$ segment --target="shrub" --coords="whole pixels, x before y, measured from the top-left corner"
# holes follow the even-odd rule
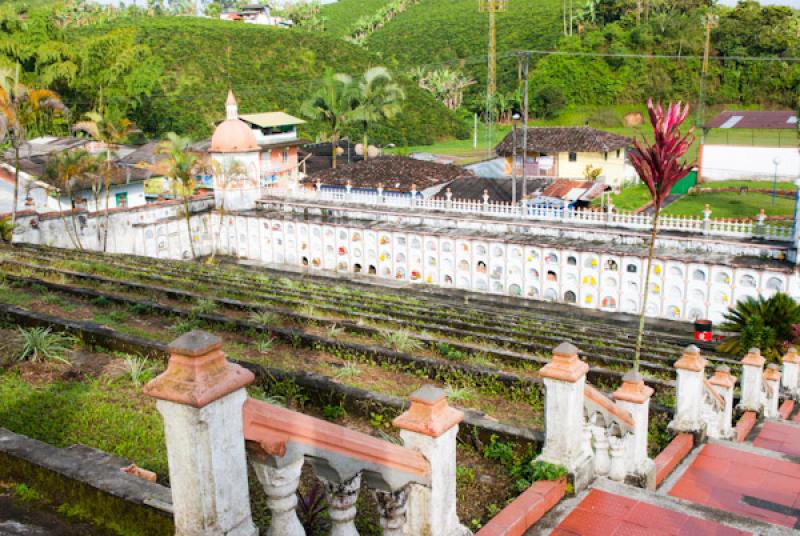
[[[404,330],[400,330],[396,331],[383,331],[382,334],[384,341],[387,345],[397,351],[406,353],[420,350],[422,347],[422,343],[417,339],[413,338],[409,332]]]
[[[328,405],[324,406],[322,412],[323,418],[329,421],[337,421],[343,419],[347,414],[345,408],[340,404],[338,405]]]
[[[531,100],[532,106],[536,114],[540,117],[547,119],[555,117],[561,112],[566,104],[566,98],[562,91],[557,87],[552,85],[546,85],[536,90]]]
[[[128,355],[124,357],[125,365],[128,375],[133,385],[137,388],[141,387],[150,377],[152,368],[149,365],[148,361],[145,357]]]
[[[249,317],[250,321],[262,325],[269,325],[277,323],[280,317],[275,313],[270,311],[253,311]]]
[[[65,354],[76,342],[75,338],[61,333],[52,332],[50,328],[35,327],[27,329],[19,328],[23,343],[22,351],[18,357],[18,361],[42,362],[47,361],[56,361],[64,363],[69,362]]]
[[[737,334],[727,338],[720,344],[718,349],[723,352],[740,356],[753,347],[759,348],[764,356],[772,360],[778,360],[788,345],[794,342],[796,336],[794,328],[796,324],[800,324],[800,305],[791,297],[783,293],[777,293],[769,298],[761,296],[757,298],[749,297],[738,302],[735,307],[725,314],[725,319],[720,328],[725,331],[733,332]]]

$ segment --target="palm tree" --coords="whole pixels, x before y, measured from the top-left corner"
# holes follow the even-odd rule
[[[332,168],[336,169],[338,143],[342,127],[348,123],[356,103],[355,89],[352,78],[348,75],[340,73],[335,75],[332,71],[327,71],[319,83],[319,87],[313,95],[302,104],[300,112],[308,118],[325,122],[329,128],[332,148]]]
[[[738,302],[735,307],[725,314],[725,320],[721,326],[722,330],[736,333],[736,335],[728,337],[717,348],[723,352],[740,356],[751,348],[756,346],[768,358],[777,360],[797,336],[796,328],[800,323],[800,304],[785,293],[777,293],[766,300],[762,295],[756,298],[750,297]]]
[[[368,129],[371,122],[386,119],[392,119],[402,111],[402,101],[406,98],[403,90],[393,79],[389,71],[385,67],[377,66],[366,71],[358,84],[358,90],[357,105],[350,115],[353,120],[361,122],[363,126],[364,159],[368,160]]]
[[[109,231],[109,204],[111,185],[119,175],[114,167],[112,146],[124,142],[136,129],[135,124],[126,118],[116,119],[108,114],[104,115],[98,112],[89,112],[85,114],[86,119],[75,124],[73,129],[87,134],[95,140],[102,143],[105,148],[105,157],[103,163],[103,187],[105,191],[105,202],[104,215],[105,227],[102,242],[103,251],[106,251]],[[98,225],[98,241],[100,230]]]
[[[651,98],[647,103],[650,121],[654,131],[654,140],[651,144],[644,137],[642,142],[634,141],[635,150],[630,155],[631,163],[651,194],[654,208],[648,258],[634,359],[634,371],[638,374],[648,295],[650,291],[649,284],[660,213],[664,201],[675,184],[689,173],[696,164],[681,162],[682,157],[687,153],[694,139],[692,126],[684,136],[679,129],[688,116],[689,106],[684,106],[680,103],[670,103],[665,112],[660,104],[654,105]]]
[[[15,224],[19,194],[19,171],[20,149],[27,139],[29,129],[33,128],[37,133],[41,133],[43,116],[55,112],[65,111],[66,109],[57,94],[49,90],[32,88],[19,82],[19,64],[14,75],[7,69],[0,70],[0,142],[7,140],[13,149],[14,153],[15,182],[11,221],[12,228]]]
[[[191,149],[191,140],[187,137],[180,136],[173,132],[166,134],[166,139],[161,142],[157,150],[157,154],[167,155],[165,175],[170,178],[175,187],[180,186],[185,218],[192,257],[195,257],[194,241],[192,235],[191,224],[190,201],[196,186],[195,176],[208,169],[209,165],[199,154]]]
[[[98,169],[98,160],[82,148],[68,151],[57,153],[50,158],[45,165],[41,180],[55,187],[59,193],[59,213],[66,232],[74,246],[78,249],[83,249],[75,216],[75,210],[78,204],[77,195],[82,191],[90,187],[93,181],[92,177]],[[65,217],[61,197],[68,197],[70,201],[71,215],[71,232]]]

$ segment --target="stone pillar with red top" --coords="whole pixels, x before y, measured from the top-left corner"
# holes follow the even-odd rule
[[[635,424],[628,445],[627,475],[626,479],[633,484],[643,488],[654,490],[656,486],[656,467],[654,461],[648,457],[649,405],[654,390],[645,384],[641,375],[633,370],[624,375],[622,385],[614,392],[612,396],[618,406],[630,413]]]
[[[572,477],[575,490],[580,490],[587,486],[592,476],[592,457],[585,447],[584,434],[584,390],[589,366],[578,358],[578,349],[572,344],[564,342],[553,350],[553,359],[538,372],[545,385],[546,394],[545,409],[545,440],[543,449],[537,460],[564,466]]]
[[[456,509],[456,440],[459,424],[465,416],[462,412],[449,406],[444,390],[431,386],[424,386],[410,395],[410,408],[393,421],[394,426],[400,429],[400,435],[405,447],[418,451],[429,461],[431,469],[431,486],[411,484],[407,507],[406,534],[413,535],[460,536],[472,533],[459,522]]]
[[[705,428],[702,415],[706,361],[700,354],[700,350],[694,345],[688,345],[679,360],[674,363],[677,378],[676,387],[676,405],[674,418],[669,425],[670,429],[676,432],[685,432],[703,436]]]
[[[782,359],[782,364],[783,368],[782,375],[782,384],[789,396],[796,400],[800,397],[800,356],[794,347],[790,347]]]
[[[765,418],[777,418],[780,416],[778,411],[780,394],[781,371],[777,364],[771,363],[767,367],[763,374],[763,379],[766,385],[763,411]]]
[[[752,411],[757,413],[761,413],[763,406],[763,372],[765,361],[758,348],[751,348],[748,353],[741,361],[742,368],[741,391],[741,396],[738,409],[742,411]]]
[[[708,381],[724,400],[724,409],[720,420],[718,429],[719,433],[719,439],[730,439],[734,437],[733,422],[733,396],[737,378],[731,374],[729,366],[722,365],[716,368],[713,377]]]
[[[221,348],[222,339],[202,331],[192,331],[181,336],[168,346],[170,357],[167,370],[145,386],[144,392],[157,400],[157,407],[164,420],[176,536],[254,536],[258,534],[251,517],[243,427],[242,408],[246,398],[245,387],[255,379],[251,372],[226,360]]]

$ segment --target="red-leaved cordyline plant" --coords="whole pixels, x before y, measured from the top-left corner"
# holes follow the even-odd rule
[[[637,339],[634,360],[634,371],[638,373],[651,271],[660,214],[664,201],[675,184],[689,173],[696,163],[681,162],[682,158],[688,151],[695,139],[692,133],[694,128],[690,128],[684,136],[679,129],[688,116],[690,106],[680,103],[670,103],[665,112],[660,103],[654,105],[651,98],[647,104],[650,121],[654,131],[654,142],[650,143],[643,139],[641,143],[637,140],[633,141],[635,149],[630,155],[630,160],[642,181],[647,185],[653,200],[653,212],[652,227]]]

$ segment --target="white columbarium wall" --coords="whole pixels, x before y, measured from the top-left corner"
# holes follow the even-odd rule
[[[547,237],[525,236],[516,240],[480,231],[357,221],[337,222],[268,213],[228,214],[220,224],[219,216],[204,212],[192,216],[192,237],[197,255],[209,255],[212,251],[271,264],[305,267],[310,271],[371,274],[386,279],[569,303],[580,307],[615,312],[638,313],[646,259],[633,255],[609,253],[613,245],[588,243],[579,251],[571,240],[565,246]],[[719,321],[728,307],[746,296],[769,295],[781,289],[800,299],[800,283],[787,262],[783,271],[774,260],[769,265],[777,268],[747,268],[697,260],[718,257],[701,254],[656,258],[651,279],[648,316],[688,320],[700,317]],[[173,259],[190,258],[189,235],[175,205],[142,210],[131,210],[111,216],[115,230],[109,251]],[[36,228],[30,228],[30,217],[21,218],[22,232],[15,237],[16,241],[71,247],[58,218],[40,221]],[[98,249],[91,239],[92,217],[86,227],[86,249]]]
[[[472,234],[445,233],[384,225],[373,228],[364,225],[258,216],[234,215],[227,217],[221,233],[220,252],[272,264],[305,267],[310,271],[368,274],[387,279],[571,303],[581,307],[614,312],[638,313],[646,260],[636,256],[585,251],[534,243],[534,239],[518,242],[496,238],[490,239]],[[755,269],[669,259],[656,259],[650,285],[648,316],[688,320],[707,317],[718,322],[729,305],[747,296],[768,295],[781,290],[800,298],[800,287],[794,274],[776,269]]]

